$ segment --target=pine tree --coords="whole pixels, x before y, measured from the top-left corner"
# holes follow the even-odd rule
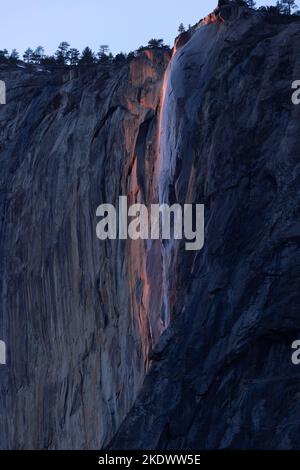
[[[9,54],[7,49],[2,49],[4,50],[0,50],[0,63],[6,63],[8,62]]]
[[[38,46],[33,53],[31,58],[33,63],[40,64],[44,56],[44,52],[45,52],[43,47],[42,46]]]
[[[79,62],[80,65],[91,65],[95,63],[95,56],[92,50],[88,47],[86,47],[82,52]]]
[[[164,40],[162,39],[151,39],[148,43],[148,47],[153,48],[163,48],[164,46]]]
[[[131,51],[131,52],[128,53],[126,58],[127,62],[129,62],[133,60],[136,56],[136,52]]]
[[[4,50],[0,50],[0,62],[6,62],[8,60],[9,54],[7,49],[2,49]]]
[[[34,52],[31,48],[29,48],[24,52],[23,56],[23,60],[27,63],[28,63],[28,64],[32,62],[32,59]]]
[[[107,45],[102,45],[99,47],[99,51],[97,55],[99,60],[99,63],[103,64],[107,64],[109,61],[109,46]]]
[[[277,13],[280,14],[285,14],[286,12],[286,10],[284,6],[283,5],[282,0],[277,0],[276,6],[275,8],[277,9]]]
[[[178,32],[181,34],[185,32],[185,28],[183,23],[180,23],[179,27],[178,28]]]
[[[56,60],[59,65],[66,65],[69,59],[69,51],[70,45],[68,42],[64,41],[59,44],[58,49],[55,54]]]
[[[107,55],[109,51],[109,46],[107,45],[100,45],[99,50],[98,56],[101,57],[99,56]]]
[[[116,55],[114,59],[114,63],[118,65],[121,65],[125,63],[126,62],[126,58],[125,54],[121,53],[120,53]]]
[[[70,65],[74,66],[77,65],[78,65],[80,57],[80,53],[78,49],[74,48],[71,48],[69,51],[68,58]]]
[[[16,64],[18,62],[19,58],[19,54],[16,49],[13,49],[9,57],[9,61],[12,63]]]
[[[292,10],[297,9],[295,8],[299,8],[298,7],[295,0],[282,0],[282,4],[285,9],[285,13],[289,15],[293,14],[292,13]]]

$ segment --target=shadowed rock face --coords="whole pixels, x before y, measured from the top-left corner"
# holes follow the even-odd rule
[[[7,365],[0,368],[0,448],[96,449],[105,446],[122,449],[299,448],[299,375],[291,362],[291,342],[300,335],[299,183],[300,111],[291,102],[291,82],[300,78],[300,62],[297,48],[300,38],[300,24],[272,24],[263,16],[234,6],[226,21],[215,14],[197,26],[178,43],[165,75],[169,54],[163,51],[146,51],[121,70],[96,69],[58,73],[0,70],[0,79],[7,81],[7,105],[0,107],[0,290],[0,338],[7,343]],[[128,195],[128,202],[204,203],[206,208],[206,243],[201,253],[185,252],[183,243],[100,241],[96,239],[96,207],[102,203],[117,203],[119,195]],[[151,357],[151,368],[142,384]]]
[[[146,271],[147,257],[142,244],[132,247],[124,241],[100,242],[96,237],[96,208],[103,203],[116,203],[120,195],[128,194],[131,200],[147,199],[152,193],[151,172],[155,166],[157,122],[161,84],[170,53],[162,51],[147,51],[121,70],[108,70],[99,69],[59,74],[26,70],[1,70],[0,76],[7,84],[7,105],[0,107],[1,132],[0,137],[0,287],[1,293],[0,322],[0,336],[7,344],[7,366],[0,368],[0,445],[2,449],[21,448],[99,448],[111,438],[132,404],[148,366],[148,354],[158,334],[159,311],[154,318],[148,315],[146,299],[150,289]]]
[[[298,46],[300,39],[300,24],[270,25],[261,14],[244,11],[239,18],[229,23],[202,24],[185,45],[177,50],[168,68],[161,121],[160,172],[161,193],[164,200],[183,202],[206,203],[206,240],[204,250],[195,256],[184,252],[180,243],[172,247],[172,256],[165,256],[169,302],[172,321],[152,353],[153,363],[136,402],[111,444],[112,449],[140,449],[299,448],[299,372],[291,362],[291,342],[300,335],[300,254],[299,250],[300,178],[299,156],[300,144],[300,110],[291,103],[291,82],[300,76]]]

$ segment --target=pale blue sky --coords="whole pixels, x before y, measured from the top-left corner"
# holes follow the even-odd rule
[[[6,48],[10,50],[15,47],[22,53],[28,47],[36,48],[39,44],[45,47],[46,53],[50,54],[55,52],[60,41],[68,41],[72,46],[82,50],[87,44],[98,52],[99,44],[108,44],[114,54],[120,51],[128,52],[146,44],[151,37],[164,38],[166,43],[172,45],[181,21],[186,25],[193,24],[212,10],[217,5],[217,0],[85,0],[10,0],[6,1],[0,0],[2,4],[0,22],[0,49]],[[274,1],[266,0],[257,2],[258,5],[277,3]]]

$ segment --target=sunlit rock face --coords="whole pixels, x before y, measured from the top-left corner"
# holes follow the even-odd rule
[[[158,246],[158,261],[149,259],[144,244],[115,241],[100,242],[96,236],[96,208],[103,203],[117,204],[120,195],[128,195],[130,201],[152,202],[157,148],[157,129],[162,81],[170,57],[167,51],[146,51],[122,69],[90,69],[63,73],[57,72],[0,69],[0,77],[7,85],[7,104],[0,107],[0,287],[1,291],[0,336],[7,344],[7,365],[0,368],[0,448],[98,449],[110,440],[133,403],[149,363],[149,353],[162,330],[159,308],[155,308],[155,300],[148,297],[159,281],[161,268]],[[162,298],[158,291],[158,306]]]
[[[291,363],[291,344],[300,334],[300,262],[299,243],[300,171],[299,162],[300,140],[300,109],[291,103],[291,83],[300,75],[300,60],[298,49],[300,38],[300,26],[298,22],[285,25],[258,13],[237,9],[238,14],[229,21],[203,22],[175,53],[167,70],[163,88],[158,153],[159,194],[161,201],[205,203],[205,248],[195,255],[184,251],[180,242],[163,248],[163,263],[165,298],[171,322],[152,353],[153,363],[136,402],[111,444],[112,449],[150,449],[299,448],[299,390],[298,370]]]

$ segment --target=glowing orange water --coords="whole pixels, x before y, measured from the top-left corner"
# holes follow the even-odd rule
[[[163,82],[162,86],[160,102],[159,118],[158,122],[157,143],[157,152],[156,177],[158,183],[161,158],[161,137],[163,130],[164,132],[163,123],[163,117],[166,95],[170,68],[173,58],[176,54],[177,50],[176,46],[174,46],[171,59],[169,64],[164,74]]]
[[[161,135],[163,131],[163,116],[165,100],[167,87],[168,79],[168,69],[167,69],[164,75],[163,83],[162,87],[160,103],[159,119],[158,123],[157,144],[157,162],[156,166],[157,172],[156,177],[157,175],[157,183],[158,181],[159,173],[161,157]]]

